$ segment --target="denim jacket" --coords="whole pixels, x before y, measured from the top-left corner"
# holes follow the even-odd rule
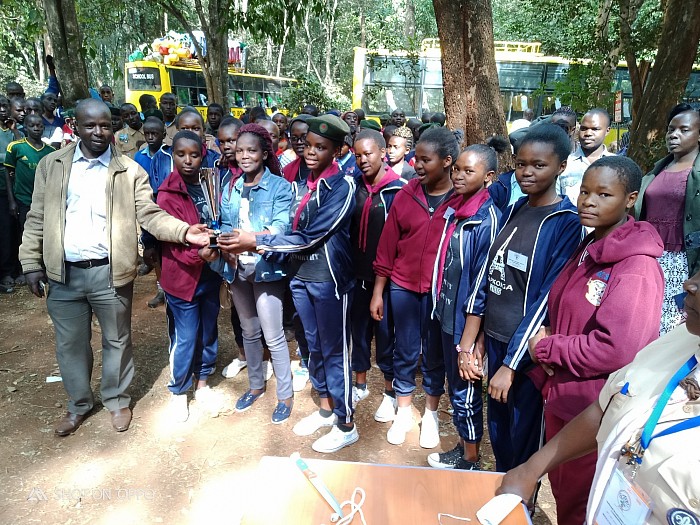
[[[288,233],[290,225],[289,211],[292,203],[292,185],[283,178],[273,175],[267,167],[259,183],[251,188],[249,199],[250,210],[249,216],[254,232],[259,232],[266,230],[272,235]],[[243,175],[231,181],[222,191],[221,211],[222,231],[227,232],[240,227],[240,220],[239,216],[244,180]],[[255,282],[277,281],[285,277],[284,265],[267,260],[256,254]],[[229,282],[233,281],[235,274],[235,269],[226,264],[224,271],[224,278]]]

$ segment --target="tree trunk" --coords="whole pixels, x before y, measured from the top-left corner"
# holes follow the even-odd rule
[[[412,38],[415,38],[416,32],[415,9],[414,0],[406,0],[405,28],[405,37],[407,44],[409,43]]]
[[[603,58],[600,76],[595,86],[594,97],[596,106],[601,107],[606,107],[611,96],[610,87],[613,82],[614,76],[620,55],[620,51],[619,36],[615,42],[610,42],[610,18],[612,11],[613,0],[602,0],[599,6],[598,13],[596,20],[596,44]]]
[[[63,96],[63,103],[65,107],[72,107],[78,100],[90,97],[87,82],[88,78],[74,0],[43,0],[47,32],[54,54],[54,58]]]
[[[632,26],[637,16],[643,0],[620,0],[620,42],[628,68],[632,92],[632,112],[633,118],[637,114],[643,91],[644,83],[646,79],[646,75],[642,73],[637,63],[636,54],[636,50],[633,43],[632,34]]]
[[[38,68],[37,72],[40,84],[45,85],[47,81],[46,74],[46,66],[42,39],[37,38],[35,41],[35,50]]]
[[[364,4],[361,2],[359,3],[360,15],[360,48],[366,48],[366,17],[364,8]]]
[[[460,128],[464,129],[464,145],[482,143],[489,137],[495,134],[506,136],[507,132],[499,88],[493,40],[492,5],[490,0],[433,0],[441,48],[445,112],[448,117],[447,123],[452,129]],[[503,165],[510,164],[510,155],[503,155]]]
[[[227,19],[220,13],[228,13],[230,2],[210,0],[205,4],[200,0],[194,2],[201,29],[206,40],[206,57],[203,53],[203,50],[194,37],[192,25],[182,13],[178,6],[170,0],[158,0],[158,4],[175,17],[189,35],[194,45],[199,63],[202,69],[208,95],[207,100],[208,104],[215,102],[227,107],[228,103],[228,40]]]
[[[221,104],[226,108],[228,105],[228,34],[226,28],[217,27],[216,32],[207,36],[207,49],[208,55],[210,83],[207,84],[208,102],[210,104],[214,102]]]
[[[285,19],[285,28],[282,42],[279,47],[279,52],[277,60],[276,72],[276,76],[281,76],[281,70],[286,43],[290,32],[291,26],[286,23],[286,16]]]
[[[306,71],[308,75],[312,70],[320,83],[323,80],[314,62],[313,57],[313,42],[314,40],[311,35],[310,22],[310,7],[307,7],[304,20],[304,26],[307,43],[307,64]]]
[[[637,118],[631,131],[629,154],[644,170],[648,170],[664,153],[663,139],[665,135],[667,112],[679,101],[685,89],[696,55],[700,38],[700,2],[683,0],[668,0],[666,6],[655,62],[644,87],[637,114]]]
[[[333,2],[329,16],[327,32],[325,66],[325,72],[324,81],[327,85],[332,83],[331,64],[332,53],[335,22],[335,18],[338,4],[338,0],[333,0]]]

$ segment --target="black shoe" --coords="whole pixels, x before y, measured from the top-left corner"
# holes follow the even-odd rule
[[[149,300],[147,304],[149,308],[156,308],[161,305],[165,304],[165,300],[164,291],[162,290],[158,290],[157,294],[150,300]]]
[[[138,276],[144,276],[148,274],[153,270],[153,266],[147,265],[146,263],[142,263],[138,268],[137,272]]]
[[[466,460],[462,457],[460,457],[454,467],[455,470],[462,470],[481,471],[480,459],[474,462]]]
[[[463,445],[457,444],[455,448],[447,452],[439,453],[430,453],[427,460],[429,465],[435,468],[450,469],[456,468],[459,461],[463,459],[464,452]]]

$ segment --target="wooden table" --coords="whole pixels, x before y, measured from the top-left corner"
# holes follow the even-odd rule
[[[479,525],[476,515],[477,510],[493,497],[502,473],[459,471],[418,467],[412,467],[307,459],[303,458],[311,469],[320,476],[339,502],[350,499],[355,486],[363,488],[366,494],[363,510],[368,525],[437,525],[439,512],[470,518],[471,522],[460,521],[446,517],[442,518],[442,525]],[[252,493],[242,523],[249,525],[310,525],[331,524],[330,517],[333,511],[289,457],[262,457],[256,473]],[[502,525],[527,525],[531,521],[522,504],[506,518]],[[356,515],[352,525],[362,524],[360,518]]]

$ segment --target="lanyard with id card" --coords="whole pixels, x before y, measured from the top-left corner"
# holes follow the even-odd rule
[[[594,525],[641,525],[645,523],[652,510],[652,501],[633,479],[616,466],[606,485],[593,521]]]
[[[692,355],[671,378],[658,400],[649,418],[643,428],[639,441],[626,443],[621,450],[621,456],[628,458],[627,465],[633,467],[628,471],[623,472],[617,465],[604,490],[600,504],[594,518],[594,525],[641,525],[647,520],[653,508],[653,503],[643,490],[634,480],[637,470],[642,463],[644,454],[654,439],[700,426],[700,415],[683,421],[655,434],[654,432],[662,413],[675,389],[686,376],[694,369],[698,362],[696,356]]]

